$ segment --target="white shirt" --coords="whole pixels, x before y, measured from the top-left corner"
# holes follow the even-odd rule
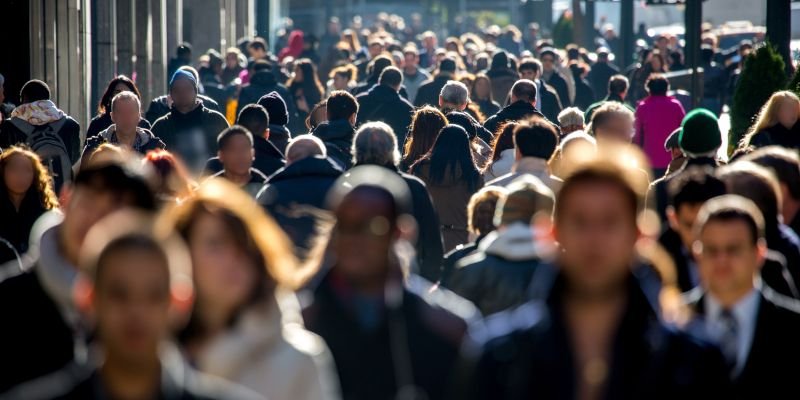
[[[756,327],[760,300],[760,292],[757,288],[760,287],[760,280],[757,281],[757,287],[741,299],[734,305],[731,311],[737,323],[737,352],[736,363],[732,372],[733,376],[737,376],[742,370],[747,360],[752,344]],[[718,340],[724,333],[724,325],[720,318],[723,308],[717,300],[709,292],[704,297],[704,302],[706,313],[706,326],[709,336],[713,339]]]

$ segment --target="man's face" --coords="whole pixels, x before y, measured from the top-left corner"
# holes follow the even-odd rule
[[[170,94],[174,104],[179,107],[192,107],[195,103],[197,94],[194,87],[190,81],[186,79],[179,79],[174,82],[170,91]]]
[[[60,241],[68,257],[76,258],[70,261],[75,262],[86,235],[92,226],[104,217],[126,205],[126,201],[106,190],[99,190],[87,185],[75,187],[64,209],[64,219],[61,225]]]
[[[434,36],[428,36],[423,39],[423,44],[426,49],[434,49],[437,45],[437,38]]]
[[[249,54],[252,59],[257,60],[264,59],[266,56],[266,51],[260,48],[250,47],[248,50]]]
[[[253,145],[245,135],[238,134],[229,138],[224,149],[220,149],[218,156],[225,170],[240,175],[247,174],[252,166],[254,155]]]
[[[419,59],[418,55],[409,52],[404,54],[404,60],[405,66],[410,68],[413,67],[417,67],[419,60]]]
[[[374,43],[369,46],[369,50],[370,58],[372,58],[376,57],[381,54],[383,50],[383,46],[378,43]]]
[[[680,237],[683,244],[687,250],[690,250],[694,239],[693,226],[696,220],[699,211],[703,204],[701,203],[695,204],[683,204],[679,206],[677,210],[670,208],[667,211],[669,225]]]
[[[708,222],[701,232],[694,247],[695,257],[698,263],[700,279],[703,285],[711,294],[720,297],[728,297],[745,294],[752,288],[754,275],[763,264],[765,250],[763,245],[754,244],[752,235],[746,223],[738,220],[724,221],[712,221]]]
[[[580,184],[572,188],[568,195],[559,199],[562,204],[555,220],[555,237],[563,251],[559,264],[572,285],[577,289],[589,293],[603,293],[616,287],[624,280],[634,258],[634,246],[639,235],[634,215],[631,211],[628,198],[622,189],[609,183],[598,182]]]
[[[389,221],[390,207],[385,199],[373,193],[365,192],[350,192],[336,210],[337,222],[334,246],[337,262],[337,269],[348,279],[355,282],[375,282],[381,279],[385,280],[388,256],[393,239],[393,221]]]
[[[527,79],[535,82],[538,77],[535,70],[527,68],[519,71],[520,73],[520,78],[523,79]]]
[[[118,131],[126,132],[126,133],[135,131],[140,119],[140,111],[139,104],[135,101],[126,99],[121,101],[117,101],[111,112],[111,119],[115,124]]]
[[[553,70],[555,65],[555,58],[552,54],[548,54],[541,57],[541,60],[543,67],[544,70],[549,72]]]
[[[102,269],[95,284],[94,306],[98,333],[107,352],[121,358],[132,366],[141,365],[150,360],[157,353],[159,344],[167,335],[169,324],[170,293],[168,268],[163,257],[152,251],[140,251],[129,249],[109,254],[103,262]]]
[[[225,63],[227,68],[233,69],[234,68],[238,65],[238,56],[234,53],[230,53],[226,55]]]

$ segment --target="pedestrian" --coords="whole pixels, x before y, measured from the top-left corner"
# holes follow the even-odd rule
[[[423,106],[415,111],[413,115],[408,137],[405,142],[402,160],[400,164],[400,170],[407,172],[413,164],[430,151],[440,131],[448,122],[444,114],[439,110],[431,106]]]
[[[598,99],[607,89],[612,76],[619,74],[619,67],[610,62],[609,58],[610,54],[609,49],[602,47],[597,49],[597,61],[592,65],[587,77],[587,79],[591,87],[593,92]]]
[[[634,113],[620,103],[612,102],[607,102],[596,110],[587,128],[587,133],[596,138],[597,142],[600,147],[606,143],[618,144],[619,143],[629,144],[633,138],[635,132],[634,125]],[[616,147],[612,145],[612,150]]]
[[[0,122],[6,119],[10,118],[12,112],[15,107],[13,104],[6,102],[5,91],[5,77],[0,73]]]
[[[413,103],[415,107],[421,107],[425,105],[429,105],[434,106],[438,104],[438,97],[441,92],[442,87],[450,80],[456,80],[456,63],[454,59],[446,57],[438,63],[437,74],[431,79],[420,86]]]
[[[508,187],[520,177],[528,175],[532,176],[549,188],[553,193],[557,194],[562,183],[561,179],[552,175],[549,164],[558,148],[559,138],[555,129],[549,122],[532,120],[518,124],[512,132],[515,154],[515,160],[510,172],[486,183],[487,186],[499,186]]]
[[[357,70],[352,64],[347,64],[334,68],[329,74],[329,80],[326,86],[328,95],[335,90],[342,90],[350,92],[357,86],[356,78]]]
[[[664,149],[670,154],[671,160],[669,165],[663,176],[667,176],[672,174],[681,168],[682,168],[686,161],[686,157],[680,147],[679,142],[679,138],[682,128],[678,127],[667,138],[664,145]]]
[[[576,107],[570,107],[563,110],[558,116],[558,122],[561,129],[561,133],[562,137],[576,131],[583,131],[585,128],[584,116],[580,109]]]
[[[653,176],[663,176],[671,161],[671,155],[664,150],[663,144],[671,133],[680,126],[685,115],[685,111],[679,101],[667,95],[669,88],[669,81],[664,75],[654,74],[649,77],[645,85],[648,93],[647,97],[638,103],[635,115],[636,132],[633,139],[634,143],[641,147],[648,157],[653,170]]]
[[[118,94],[124,91],[128,91],[134,93],[141,104],[141,96],[138,89],[133,81],[125,75],[120,75],[110,81],[99,102],[97,114],[90,122],[85,136],[87,139],[97,135],[110,126],[113,122],[110,114],[111,110],[112,99]],[[147,130],[151,129],[151,124],[141,116],[140,110],[138,126]]]
[[[198,185],[189,174],[185,165],[171,153],[165,150],[157,149],[147,153],[141,163],[151,168],[155,176],[154,192],[156,199],[160,201],[163,205],[172,205],[180,202],[192,195],[198,187]],[[102,149],[106,144],[97,149]]]
[[[279,150],[284,154],[289,141],[293,137],[288,127],[290,113],[288,109],[285,100],[281,97],[279,93],[273,91],[261,97],[258,101],[258,105],[260,105],[267,111],[268,117],[270,134],[268,140]]]
[[[372,87],[369,91],[355,97],[359,104],[356,124],[360,125],[372,121],[379,121],[387,123],[397,135],[397,142],[405,143],[415,107],[405,99],[400,96],[399,92],[403,77],[401,71],[395,67],[386,67],[381,74],[377,86]]]
[[[234,83],[244,69],[241,63],[241,59],[243,56],[240,50],[236,47],[230,47],[226,50],[225,59],[225,65],[219,76],[221,83],[226,87]]]
[[[296,59],[300,58],[304,48],[304,31],[296,29],[290,32],[287,46],[282,49],[278,54],[278,60],[282,62],[285,58],[290,57]]]
[[[590,85],[586,79],[586,75],[588,70],[586,66],[575,61],[573,61],[569,66],[569,70],[571,74],[575,89],[575,95],[572,105],[583,110],[587,109],[595,100],[595,95]]]
[[[592,104],[585,110],[584,117],[585,122],[591,121],[594,113],[597,109],[605,103],[611,101],[626,105],[633,113],[635,110],[625,102],[626,97],[629,89],[629,80],[623,75],[612,75],[607,84],[607,93],[606,97]]]
[[[217,141],[218,159],[222,166],[222,170],[212,175],[208,179],[224,178],[243,190],[253,198],[267,181],[267,176],[260,171],[252,167],[255,158],[254,141],[252,133],[241,125],[234,125],[220,132]]]
[[[503,124],[499,130],[492,144],[492,153],[489,162],[482,172],[483,177],[486,182],[491,181],[499,177],[510,173],[515,161],[516,151],[514,147],[513,136],[513,131],[519,123],[514,121],[510,121]]]
[[[440,222],[445,251],[450,251],[458,245],[468,241],[466,207],[472,195],[483,186],[483,180],[473,158],[469,138],[466,132],[462,127],[455,125],[446,125],[440,132],[431,150],[410,168],[410,173],[418,177],[424,181],[431,195]]]
[[[521,60],[518,67],[519,74],[521,79],[527,79],[535,83],[537,90],[535,107],[540,110],[550,121],[557,121],[557,117],[564,107],[562,107],[563,102],[561,101],[557,92],[553,87],[541,80],[543,68],[542,64],[539,60],[528,57]]]
[[[295,131],[302,131],[302,123],[306,118],[314,106],[321,101],[324,94],[324,88],[320,82],[316,70],[316,66],[308,59],[300,59],[295,62],[292,76],[286,84],[289,91],[289,98],[284,100],[288,101],[293,100],[293,108],[296,109],[297,119],[293,122],[290,118],[289,122]]]
[[[257,103],[261,97],[275,91],[286,103],[294,106],[293,99],[287,87],[277,81],[275,75],[272,70],[273,67],[265,60],[257,60],[253,66],[253,73],[250,77],[249,83],[242,86],[239,92],[237,107],[237,116],[246,105]],[[291,108],[287,111],[294,117],[295,108]]]
[[[350,150],[352,146],[352,142],[355,131],[354,127],[359,109],[359,103],[350,93],[342,91],[335,91],[330,95],[326,101],[327,105],[326,111],[327,115],[327,121],[321,124],[310,133],[321,139],[326,147],[327,156],[337,164],[340,169],[345,170],[349,169],[352,165],[352,156]]]
[[[772,170],[779,182],[780,187],[781,207],[781,215],[783,220],[796,234],[800,235],[800,199],[800,161],[797,153],[790,150],[776,146],[769,146],[760,149],[741,158],[742,161],[752,161],[759,165],[766,167]]]
[[[493,97],[491,87],[491,79],[484,73],[480,73],[475,76],[470,92],[470,95],[472,102],[478,105],[481,113],[486,116],[491,116],[500,111],[501,106]]]
[[[722,107],[725,101],[725,95],[727,91],[728,74],[723,67],[714,62],[715,51],[710,45],[703,45],[701,48],[701,66],[703,69],[703,97],[700,103],[700,107],[706,108],[713,112],[719,117],[722,113]]]
[[[167,70],[167,74],[166,78],[170,79],[179,68],[185,66],[190,66],[192,62],[192,51],[193,49],[190,43],[184,42],[178,45],[176,49],[175,57],[171,58],[168,63]]]
[[[541,79],[543,79],[545,83],[553,87],[556,91],[562,106],[564,107],[568,107],[572,104],[569,93],[566,79],[557,67],[560,63],[559,57],[553,48],[546,48],[541,51],[539,56],[543,67]]]
[[[448,81],[442,88],[439,97],[439,108],[446,116],[455,113],[464,118],[465,128],[471,136],[478,136],[488,148],[488,143],[492,142],[494,137],[492,132],[488,131],[480,122],[471,115],[469,107],[472,103],[470,98],[467,84],[456,81]],[[458,124],[462,124],[459,122],[452,122]]]
[[[496,114],[490,117],[485,121],[484,126],[487,130],[496,134],[501,124],[508,121],[520,121],[536,115],[546,118],[535,106],[537,94],[537,88],[533,81],[522,79],[515,83],[511,90],[510,95],[511,103]]]
[[[500,50],[492,56],[491,65],[486,74],[490,80],[492,97],[505,100],[514,84],[520,77],[516,70],[510,68],[508,55],[504,50]]]
[[[174,104],[174,100],[171,95],[170,91],[164,95],[155,98],[151,101],[145,114],[145,118],[149,121],[151,125],[155,125],[156,121],[170,112]],[[196,99],[205,107],[210,110],[222,113],[225,110],[213,99],[203,94],[200,76],[197,70],[190,66],[186,65],[177,69],[183,71],[192,75],[197,83],[197,90]],[[171,82],[174,73],[168,81]]]
[[[418,90],[423,83],[431,79],[431,75],[424,69],[419,67],[420,59],[419,52],[416,46],[406,46],[403,50],[404,59],[402,73],[403,71],[403,81],[408,93],[408,98],[409,102],[415,103]]]
[[[739,145],[740,149],[748,146],[762,147],[772,145],[778,145],[795,150],[800,148],[800,100],[796,94],[790,91],[778,91],[773,94],[761,109],[754,123],[747,132]]]

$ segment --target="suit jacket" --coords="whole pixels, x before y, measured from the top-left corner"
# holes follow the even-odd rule
[[[730,399],[786,399],[798,397],[797,377],[800,376],[800,340],[800,302],[780,295],[768,287],[763,287],[760,291],[760,300],[753,341],[743,369],[733,380],[734,395]],[[704,310],[703,291],[699,289],[688,293],[685,298],[687,302],[697,313],[697,318],[688,325],[689,330],[703,330]]]

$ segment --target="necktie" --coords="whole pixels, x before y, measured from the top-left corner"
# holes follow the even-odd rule
[[[720,333],[719,344],[726,361],[728,367],[731,372],[733,372],[737,364],[738,352],[738,324],[733,314],[730,310],[723,310],[720,315],[719,321],[721,330]]]

